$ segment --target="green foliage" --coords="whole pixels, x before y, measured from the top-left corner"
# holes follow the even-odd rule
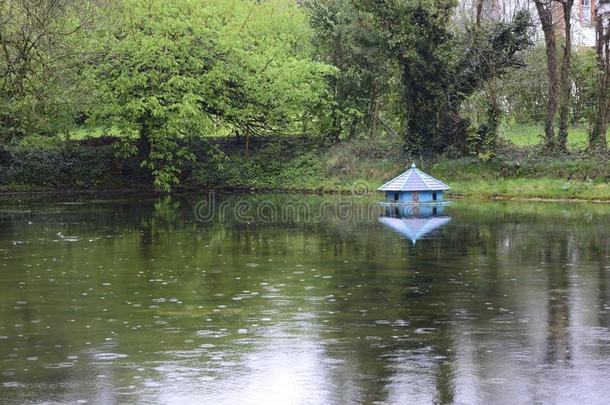
[[[328,76],[329,86],[332,90],[333,98],[329,111],[325,112],[325,120],[321,122],[328,138],[334,142],[338,141],[342,134],[352,138],[357,132],[376,132],[376,122],[382,110],[387,110],[396,88],[388,83],[398,73],[395,65],[384,48],[377,32],[371,28],[373,22],[369,14],[361,12],[355,8],[352,0],[311,0],[304,3],[309,11],[311,23],[314,30],[313,41],[317,58],[337,68],[337,72],[333,75]]]
[[[81,30],[85,29],[93,17],[94,12],[89,1],[17,0],[0,0],[0,140],[34,133],[50,135],[67,132],[74,124],[74,118],[87,93],[83,89],[77,77],[79,64],[79,56],[83,54],[78,36]]]
[[[380,179],[415,156],[474,157],[494,175],[519,176],[553,175],[534,162],[515,168],[506,155],[526,153],[498,138],[499,134],[517,144],[535,144],[540,131],[536,126],[501,126],[503,116],[511,123],[534,123],[544,119],[547,76],[543,46],[530,49],[530,15],[518,12],[512,20],[461,25],[455,17],[455,0],[264,0],[122,0],[111,2],[64,0],[0,0],[0,182],[10,184],[87,187],[113,183],[130,184],[125,175],[132,175],[134,184],[152,184],[157,190],[170,191],[175,185],[274,188],[333,187],[355,178]],[[580,50],[573,55],[573,93],[571,147],[582,147],[583,124],[594,112],[597,68],[594,51]],[[597,178],[604,177],[592,170],[541,160],[562,175],[574,177],[586,172]],[[333,145],[328,151],[319,146],[319,134]],[[564,152],[581,162],[577,151]]]
[[[195,157],[181,146],[178,140],[200,137],[225,128],[247,135],[276,132],[296,127],[303,114],[319,102],[325,91],[323,75],[332,71],[324,65],[311,62],[306,49],[309,34],[306,18],[293,2],[281,0],[262,3],[242,0],[174,0],[171,8],[162,0],[124,0],[113,12],[113,23],[90,40],[101,45],[102,59],[90,65],[89,79],[98,86],[101,103],[95,111],[97,120],[108,123],[138,141],[138,150],[143,166],[151,171],[155,187],[166,191],[179,182],[182,167]],[[134,150],[126,143],[126,153]]]
[[[511,69],[499,82],[500,92],[506,100],[505,108],[505,112],[509,119],[514,122],[520,124],[527,124],[543,122],[546,114],[546,103],[548,87],[548,80],[544,45],[539,44],[524,52],[524,62],[525,66],[521,68]]]
[[[456,137],[453,145],[472,155],[488,159],[494,157],[502,112],[498,95],[497,80],[506,74],[508,70],[522,66],[522,53],[530,46],[531,24],[529,13],[518,11],[511,22],[488,22],[467,31],[460,42],[466,45],[466,49],[462,53],[456,68],[457,93],[462,95],[460,103],[468,100],[469,96],[476,95],[485,86],[486,97],[483,98],[485,106],[485,118],[470,126],[467,131],[465,145],[460,147],[460,135]]]
[[[374,0],[362,2],[364,9],[375,15],[376,29],[384,40],[385,47],[401,66],[402,100],[405,119],[405,148],[416,155],[442,152],[450,146],[463,152],[469,151],[472,143],[487,145],[490,132],[495,134],[497,126],[497,110],[487,124],[487,128],[475,132],[469,131],[470,122],[459,115],[462,102],[469,96],[480,90],[489,78],[504,74],[509,67],[520,65],[520,52],[529,46],[531,24],[529,13],[518,11],[512,21],[491,23],[485,27],[459,32],[451,31],[450,21],[454,6],[454,2]],[[476,135],[476,139],[469,135]]]
[[[218,139],[213,144],[196,139],[180,145],[196,156],[195,161],[186,163],[183,169],[183,185],[190,188],[256,189],[347,191],[352,189],[355,181],[367,182],[371,191],[388,179],[399,174],[410,161],[393,142],[382,138],[375,141],[363,136],[334,146],[327,152],[308,137],[270,137],[253,141],[249,159],[245,159],[241,144],[234,139]],[[586,154],[569,156],[562,158],[542,156],[537,148],[507,148],[502,144],[494,158],[483,161],[479,158],[417,160],[419,167],[451,185],[456,193],[477,198],[516,197],[610,199],[610,161],[593,159]],[[54,138],[34,136],[0,147],[0,183],[13,189],[26,188],[98,189],[125,188],[150,188],[150,183],[134,158],[126,160],[116,158],[111,138],[86,142],[59,142]]]
[[[122,166],[114,157],[114,149],[110,146],[97,147],[80,145],[72,145],[60,144],[52,138],[46,137],[26,137],[23,142],[16,141],[0,147],[0,184],[16,186],[41,187],[62,187],[83,188],[112,187],[118,180],[112,169]],[[134,183],[138,176],[137,172],[129,171]]]
[[[432,150],[441,120],[440,114],[445,107],[446,90],[449,83],[449,65],[451,58],[451,35],[448,25],[454,3],[437,3],[433,1],[419,1],[415,2],[386,0],[362,1],[363,8],[373,15],[375,22],[375,27],[383,41],[383,45],[390,55],[397,60],[401,70],[402,100],[403,115],[406,121],[405,128],[405,145],[407,149],[416,154]]]
[[[205,163],[193,170],[194,179],[200,185],[211,187],[246,189],[314,189],[318,187],[322,180],[320,176],[321,170],[320,152],[317,147],[310,139],[301,137],[287,137],[285,138],[264,138],[262,145],[254,147],[249,158],[245,159],[241,149],[237,149],[232,145],[225,145],[222,149],[225,154],[222,162],[223,170],[213,171],[208,170]]]
[[[583,124],[590,122],[594,114],[595,106],[595,99],[597,83],[597,75],[598,69],[595,51],[591,49],[580,49],[572,56],[572,75],[573,87],[572,118],[572,122]]]
[[[499,81],[499,92],[504,99],[503,108],[510,122],[518,124],[533,124],[543,122],[545,118],[548,82],[545,52],[544,45],[539,44],[524,52],[524,66],[512,69]],[[573,92],[570,113],[570,119],[573,124],[586,124],[593,113],[594,106],[597,71],[595,52],[591,49],[579,48],[574,51],[571,59],[572,63],[571,78]],[[480,104],[471,106],[473,110],[486,108]]]

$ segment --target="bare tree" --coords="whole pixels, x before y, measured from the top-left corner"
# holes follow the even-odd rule
[[[74,6],[72,1],[46,0],[41,1],[31,0],[0,0],[0,53],[3,59],[2,70],[4,90],[11,86],[13,92],[26,92],[29,76],[43,73],[36,68],[44,68],[68,56],[71,51],[60,38],[73,34],[80,29],[80,25],[67,18],[68,10]]]
[[[65,68],[70,65],[72,57],[76,56],[77,48],[71,36],[93,21],[93,12],[99,4],[94,0],[0,0],[0,102],[4,107],[0,113],[0,132],[4,132],[3,128],[10,133],[17,131],[21,126],[17,112],[21,105],[30,110],[25,116],[31,116],[31,110],[44,103],[41,100],[52,84],[61,83],[65,78]]]
[[[549,81],[547,96],[547,108],[545,121],[544,140],[545,146],[549,149],[557,148],[566,149],[568,131],[569,109],[571,94],[570,78],[572,45],[571,34],[571,14],[574,0],[534,0],[544,37],[547,63],[547,73]],[[562,16],[563,35],[565,40],[562,57],[561,65],[559,68],[557,37],[556,29],[558,13]],[[560,125],[558,137],[555,134],[555,120],[558,109],[560,116]]]

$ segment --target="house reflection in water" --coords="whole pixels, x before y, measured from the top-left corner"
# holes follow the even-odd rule
[[[432,205],[397,205],[393,206],[386,206],[384,210],[384,214],[379,218],[379,222],[410,239],[413,244],[426,235],[449,222],[451,217],[443,215],[444,208],[442,205],[438,206]]]

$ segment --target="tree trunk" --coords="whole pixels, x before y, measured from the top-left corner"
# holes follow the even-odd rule
[[[331,110],[331,120],[330,125],[331,127],[326,138],[332,144],[338,143],[342,132],[342,122],[339,115],[339,107],[336,103],[332,103]],[[342,67],[342,49],[343,51],[342,42],[342,36],[340,35],[334,37],[332,60],[333,66]],[[335,100],[341,100],[340,93],[339,95],[340,86],[336,76],[332,81],[331,87],[333,90]]]
[[[326,135],[324,139],[332,144],[335,144],[339,142],[340,137],[342,129],[341,126],[341,121],[339,115],[339,108],[337,103],[332,103],[331,107],[330,116],[330,126]],[[339,86],[338,82],[336,78],[334,78],[331,83],[331,88],[333,88],[334,100],[339,100]]]
[[[432,116],[426,105],[419,105],[416,107],[417,101],[422,99],[421,94],[417,94],[420,89],[412,85],[412,74],[409,60],[400,56],[399,61],[401,72],[401,96],[404,107],[404,123],[403,134],[405,151],[413,155],[420,155],[425,151],[430,151],[429,140],[427,138],[428,144],[424,146],[424,140],[423,135],[425,134],[429,137],[434,133],[433,126],[429,121]]]
[[[480,28],[482,16],[483,6],[483,1],[485,0],[477,0],[475,6],[476,11],[475,24],[478,30],[479,27]]]
[[[339,142],[341,132],[340,121],[338,113],[338,109],[334,104],[331,108],[331,127],[328,133],[327,139],[329,140],[331,144],[335,144]]]
[[[379,103],[377,97],[377,86],[373,85],[372,91],[369,104],[369,112],[368,112],[370,123],[369,122],[370,128],[370,133],[371,137],[375,137],[377,134],[377,123],[378,109]]]
[[[610,107],[609,89],[610,87],[610,70],[609,50],[610,32],[608,32],[608,27],[604,26],[604,15],[599,13],[596,17],[596,47],[598,70],[598,80],[595,116],[591,126],[591,131],[589,135],[589,148],[592,150],[605,150],[606,146],[606,136]]]
[[[476,153],[486,152],[490,152],[494,151],[497,143],[498,131],[501,111],[498,100],[498,96],[495,63],[490,61],[490,76],[486,83],[487,87],[488,103],[485,114],[485,123],[479,126],[478,132],[480,137],[480,143],[476,149]],[[481,28],[484,0],[476,0],[475,7],[476,18],[475,21],[475,31],[473,39],[473,48],[479,47],[479,43]]]
[[[378,132],[377,127],[378,129],[379,113],[379,106],[380,102],[377,98],[374,103],[374,105],[372,115],[371,129],[371,133],[373,137],[376,137]]]
[[[564,22],[564,31],[565,41],[562,64],[560,74],[559,85],[561,89],[561,96],[559,110],[559,131],[557,139],[557,147],[564,151],[567,151],[567,145],[569,118],[569,114],[571,97],[571,53],[572,49],[571,26],[571,14],[574,0],[563,0],[562,7]]]
[[[545,121],[545,131],[543,136],[545,145],[548,149],[554,149],[555,143],[554,123],[558,105],[558,95],[559,87],[557,69],[557,49],[552,9],[552,2],[545,2],[542,0],[535,0],[536,8],[540,19],[545,41],[547,65],[547,73],[549,81],[547,96],[547,107]]]
[[[498,92],[495,68],[488,82],[489,105],[486,112],[487,126],[487,133],[482,146],[484,151],[489,152],[495,151],[498,137],[498,129],[500,124],[501,110],[498,99]]]

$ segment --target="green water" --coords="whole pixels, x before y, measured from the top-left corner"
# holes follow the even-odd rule
[[[459,202],[444,209],[445,222],[415,241],[378,221],[384,210],[366,200],[334,197],[221,196],[203,206],[204,195],[175,198],[120,198],[7,199],[0,204],[0,403],[301,404],[350,404],[355,403],[438,404],[605,404],[610,396],[610,205]],[[209,216],[201,209],[212,205],[215,215]]]

